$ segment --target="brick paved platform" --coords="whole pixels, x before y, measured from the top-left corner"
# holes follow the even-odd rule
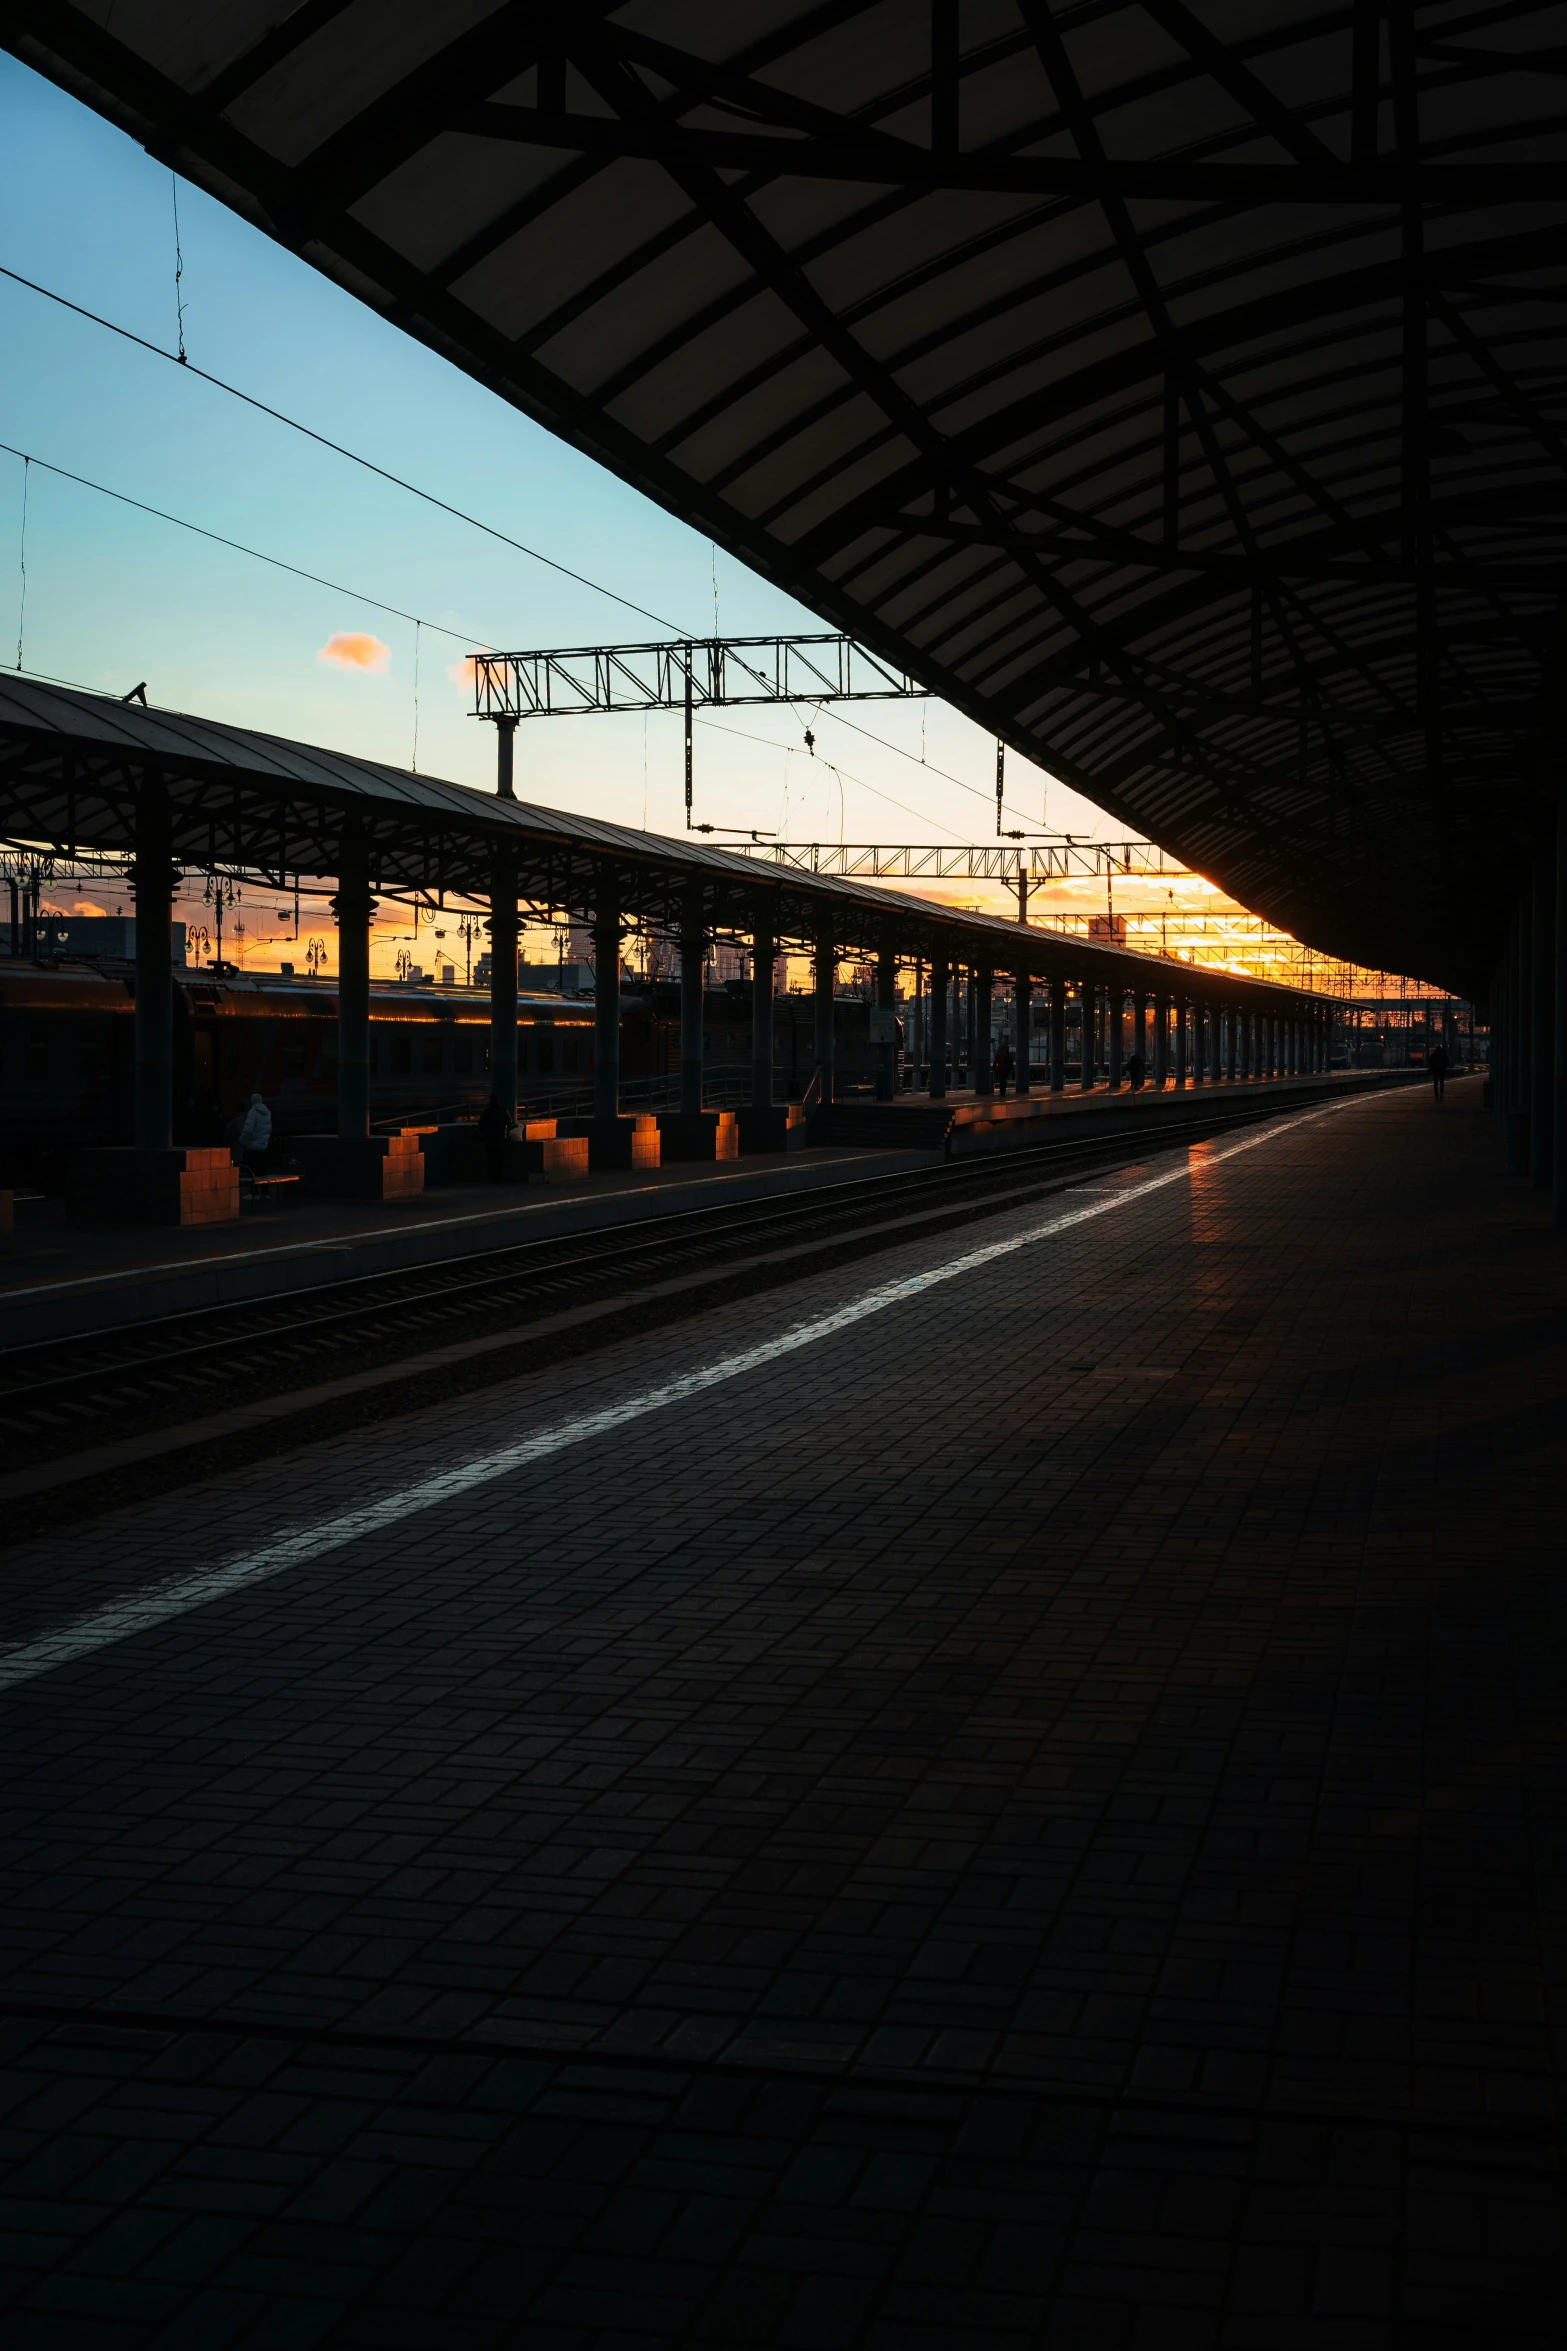
[[[1498,1140],[1472,1082],[1361,1101],[1197,1149],[1156,1188],[1132,1171],[532,1379],[398,1421],[5,1557],[1,1581],[0,2148],[6,2341],[51,2345],[644,2346],[1450,2351],[1559,2342],[1567,1619],[1562,1532],[1567,1266],[1540,1195],[1500,1176]]]

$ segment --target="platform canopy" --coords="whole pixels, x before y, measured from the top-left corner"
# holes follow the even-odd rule
[[[1567,52],[1558,8],[1401,0],[957,0],[493,5],[491,0],[8,0],[0,38],[344,285],[1257,910],[1328,950],[1470,991],[1483,986],[1521,865],[1554,815],[1558,609],[1567,545]]]
[[[502,883],[532,917],[593,921],[609,902],[626,920],[678,934],[689,912],[709,931],[751,936],[759,926],[787,951],[830,940],[841,956],[935,959],[1083,985],[1218,1003],[1285,1020],[1325,1009],[1324,999],[1286,986],[937,903],[851,879],[776,868],[688,834],[670,838],[508,798],[335,751],[186,714],[127,702],[0,671],[0,839],[56,857],[134,852],[149,786],[166,810],[173,860],[183,869],[258,873],[279,890],[300,876],[337,877],[350,839],[376,889],[435,897],[446,892],[487,900]]]

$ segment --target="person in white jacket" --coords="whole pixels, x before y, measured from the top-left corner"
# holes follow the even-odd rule
[[[271,1112],[259,1092],[254,1092],[251,1098],[239,1136],[241,1163],[249,1166],[253,1174],[264,1157],[271,1141],[272,1123]]]

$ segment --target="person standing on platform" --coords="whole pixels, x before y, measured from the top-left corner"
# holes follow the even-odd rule
[[[1444,1101],[1445,1081],[1449,1065],[1446,1050],[1438,1044],[1427,1057],[1427,1070],[1432,1079],[1435,1099],[1438,1103]]]
[[[1013,1057],[1009,1046],[1004,1038],[998,1045],[993,1058],[993,1077],[998,1098],[1005,1098],[1008,1084],[1013,1068]]]
[[[270,1145],[272,1130],[271,1113],[260,1092],[253,1092],[239,1135],[240,1164],[247,1167],[253,1176],[259,1172]]]
[[[1124,1065],[1124,1073],[1132,1091],[1140,1090],[1146,1075],[1146,1064],[1142,1055],[1134,1050],[1127,1058]]]
[[[478,1130],[484,1149],[490,1182],[500,1183],[504,1178],[505,1145],[508,1138],[509,1124],[505,1108],[493,1091],[478,1119]]]

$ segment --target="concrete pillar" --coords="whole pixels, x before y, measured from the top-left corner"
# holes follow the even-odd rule
[[[1134,1052],[1144,1066],[1146,1081],[1148,1057],[1148,997],[1145,991],[1137,990],[1133,997],[1133,1032]]]
[[[947,962],[939,957],[932,959],[929,998],[929,1065],[928,1088],[930,1099],[945,1099],[948,1089],[948,1022],[951,975]]]
[[[1120,981],[1113,981],[1108,991],[1108,1083],[1111,1091],[1119,1090],[1122,1083],[1124,1039],[1124,993]]]
[[[1226,1080],[1232,1087],[1237,1081],[1240,1040],[1239,1032],[1242,1015],[1239,1007],[1233,1004],[1228,1008],[1226,1020]]]
[[[957,1089],[962,1086],[965,1070],[964,1008],[965,996],[962,965],[954,963],[951,975],[950,994],[949,1036],[952,1086]]]
[[[139,786],[136,807],[133,882],[136,907],[134,1041],[135,1062],[134,1131],[136,1147],[145,1150],[169,1149],[173,1142],[173,988],[171,927],[174,880],[171,819],[166,787],[161,776],[146,775]]]
[[[888,949],[878,953],[876,971],[876,1007],[885,1014],[896,1017],[897,956]],[[875,1096],[878,1101],[893,1100],[896,1050],[895,1041],[879,1041],[876,1050]]]
[[[1211,1044],[1209,1033],[1209,1013],[1207,1005],[1198,999],[1192,1006],[1192,1081],[1194,1086],[1204,1086],[1208,1078]]]
[[[371,918],[376,904],[369,891],[367,854],[361,826],[352,818],[345,823],[338,850],[338,890],[332,902],[339,928],[338,1027],[338,1130],[340,1137],[358,1139],[369,1135],[369,947]]]
[[[773,968],[778,945],[769,922],[758,919],[752,934],[751,1103],[771,1107],[773,1095],[774,1024]]]
[[[818,933],[814,956],[814,1054],[818,1104],[823,1108],[830,1106],[834,1098],[835,1033],[834,1022],[834,988],[837,956],[831,932],[824,930]]]
[[[507,848],[497,848],[492,857],[490,873],[490,1087],[505,1112],[508,1128],[516,1119],[518,1093],[517,1005],[518,917],[515,854]],[[510,734],[503,726],[499,738],[509,745]]]
[[[1532,866],[1531,967],[1529,978],[1531,1009],[1530,1179],[1537,1188],[1551,1186],[1554,1131],[1554,972],[1556,952],[1554,933],[1555,891],[1554,857],[1538,849]]]
[[[1096,990],[1092,982],[1085,979],[1080,985],[1079,992],[1082,1034],[1080,1054],[1080,1090],[1087,1091],[1093,1087],[1096,1066],[1095,1029]]]
[[[988,1099],[994,1093],[994,1082],[991,1037],[993,1018],[993,973],[989,967],[980,966],[974,970],[971,983],[972,1057],[973,1088],[977,1096]]]
[[[1183,996],[1173,999],[1173,1056],[1172,1079],[1175,1090],[1183,1090],[1188,1082],[1188,1059],[1189,1051],[1188,1032],[1189,1008]]]
[[[592,1110],[596,1118],[607,1119],[619,1116],[621,923],[618,880],[613,867],[606,862],[599,867],[595,927],[595,1054]]]
[[[682,903],[680,997],[680,1112],[687,1117],[699,1114],[703,1106],[705,961],[707,943],[701,885],[694,882],[687,884]]]
[[[1156,1087],[1162,1089],[1169,1078],[1169,1000],[1163,993],[1155,991],[1153,1002],[1154,1019],[1153,1042],[1153,1082]]]
[[[1051,1092],[1064,1091],[1066,1059],[1065,1033],[1066,1019],[1066,983],[1062,974],[1056,973],[1049,978],[1049,1037],[1050,1045],[1049,1068],[1049,1085]]]
[[[1032,1016],[1032,982],[1028,971],[1020,971],[1014,977],[1014,1048],[1016,1093],[1021,1097],[1028,1095],[1031,1090]]]

